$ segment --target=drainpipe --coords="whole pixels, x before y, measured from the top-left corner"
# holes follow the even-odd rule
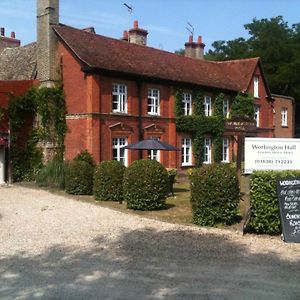
[[[137,81],[138,95],[138,131],[139,131],[138,135],[138,139],[139,141],[143,139],[143,135],[142,120],[142,85],[140,81]],[[139,150],[139,159],[142,159],[142,150]]]

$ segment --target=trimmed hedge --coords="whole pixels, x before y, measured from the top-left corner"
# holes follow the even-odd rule
[[[101,200],[105,201],[109,200],[122,202],[123,198],[123,178],[126,167],[122,163],[118,161],[113,160],[111,161],[104,161],[97,165],[95,169],[94,178],[94,195],[96,200]]]
[[[231,224],[237,219],[240,196],[239,185],[235,170],[229,164],[213,164],[211,165],[205,165],[199,169],[194,169],[190,176],[191,180],[191,200],[193,216],[193,223],[204,226],[213,226],[217,224]]]
[[[158,162],[154,160],[137,160],[132,163],[126,170],[124,176],[124,200],[127,201],[127,207],[132,209],[139,210],[152,210],[159,209],[165,207],[165,205],[168,189],[168,174],[166,169]]]
[[[266,234],[277,234],[281,233],[281,228],[279,208],[277,195],[276,184],[276,179],[279,177],[293,177],[300,176],[300,171],[256,171],[251,174],[250,179],[250,219],[246,229],[248,232],[252,232]]]
[[[74,160],[69,162],[66,166],[65,171],[65,189],[67,193],[77,195],[91,195],[93,190],[93,178],[94,168],[88,163],[84,161],[74,161]]]

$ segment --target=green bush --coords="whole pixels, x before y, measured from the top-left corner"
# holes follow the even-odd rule
[[[143,160],[137,160],[132,163],[126,170],[124,176],[124,200],[127,201],[127,207],[137,210],[152,210],[162,208],[164,208],[168,190],[168,174],[166,169],[158,162],[154,160]]]
[[[231,224],[237,219],[239,200],[240,198],[239,185],[235,170],[230,165],[224,164],[213,164],[211,165],[205,165],[199,169],[194,169],[191,175],[191,200],[193,216],[193,222],[196,224],[206,226],[213,226],[217,224]]]
[[[92,156],[87,150],[84,150],[82,151],[78,154],[77,155],[74,159],[74,161],[84,161],[90,164],[90,165],[94,167],[95,165],[95,163]]]
[[[48,162],[48,164],[43,167],[37,174],[36,179],[36,183],[40,186],[44,187],[57,188],[64,189],[64,185],[65,181],[64,178],[65,164],[62,160],[54,159],[52,161]]]
[[[122,202],[123,198],[123,177],[125,170],[125,166],[121,162],[113,160],[114,161],[104,161],[99,164],[95,169],[94,178],[94,195],[96,200],[109,200]]]
[[[256,171],[251,174],[250,179],[250,220],[248,224],[246,230],[250,232],[260,233],[267,234],[277,234],[281,233],[280,217],[277,193],[276,183],[276,179],[280,177],[291,177],[300,176],[300,171]]]
[[[65,189],[67,193],[77,195],[88,195],[92,194],[93,186],[93,176],[94,168],[88,163],[84,161],[75,161],[73,160],[68,163],[65,169]]]

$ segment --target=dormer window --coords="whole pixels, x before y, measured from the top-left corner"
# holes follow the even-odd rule
[[[258,98],[259,96],[259,78],[258,76],[254,76],[254,92],[253,94],[255,98]]]

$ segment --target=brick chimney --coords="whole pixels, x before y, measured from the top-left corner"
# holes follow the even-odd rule
[[[202,37],[200,36],[199,35],[197,43],[193,41],[193,35],[189,36],[189,41],[185,43],[185,56],[198,59],[204,59],[204,49],[205,45],[202,41]]]
[[[143,29],[139,28],[137,19],[136,21],[135,19],[133,28],[128,31],[128,41],[131,43],[133,43],[146,46],[147,44],[147,39],[148,31],[147,31]]]
[[[55,34],[50,25],[59,25],[59,0],[37,0],[37,46],[38,44],[37,53],[37,77],[40,82],[42,87],[50,87],[54,86],[56,82],[60,79],[59,68],[59,61],[57,51],[57,39]]]
[[[6,48],[12,48],[20,46],[21,42],[20,40],[16,39],[15,32],[11,32],[11,36],[10,37],[6,37],[5,34],[5,28],[1,27],[0,30],[0,52]]]

